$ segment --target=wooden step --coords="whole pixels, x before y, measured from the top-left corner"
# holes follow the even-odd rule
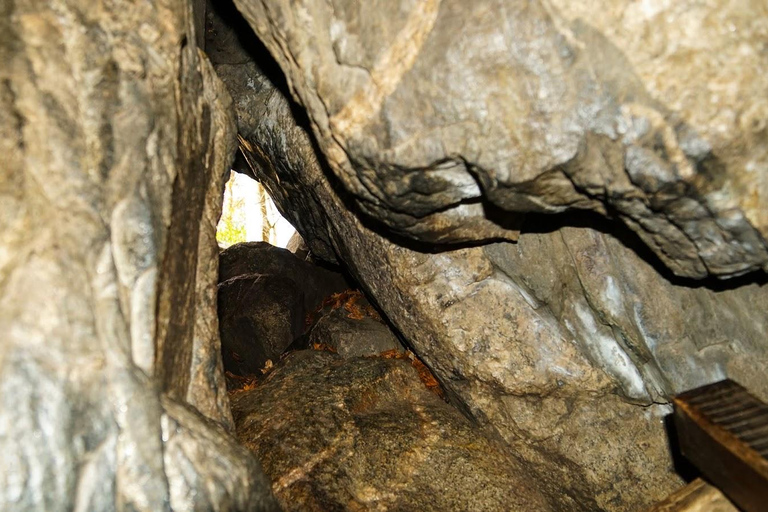
[[[739,512],[735,505],[727,499],[720,490],[700,479],[697,479],[674,493],[664,500],[653,507],[647,512]]]
[[[768,508],[768,416],[768,406],[752,395],[742,386],[731,380],[725,380],[683,393],[673,399],[675,408],[674,421],[682,454],[693,463],[712,484],[721,490],[739,507],[747,512],[765,512]]]

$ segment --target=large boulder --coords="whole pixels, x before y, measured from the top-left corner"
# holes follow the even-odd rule
[[[242,5],[245,15],[270,7],[269,17],[250,20],[287,72],[288,83],[309,110],[309,120],[288,97],[288,88],[259,44],[240,33],[249,46],[242,50],[236,43],[211,54],[216,68],[235,100],[242,150],[254,171],[317,255],[341,259],[445,387],[449,398],[477,422],[494,428],[531,466],[546,467],[558,491],[590,510],[638,510],[660,499],[680,484],[669,455],[663,421],[672,393],[726,376],[740,380],[762,397],[768,397],[768,384],[762,377],[768,369],[765,327],[768,323],[768,286],[752,276],[726,283],[677,278],[670,270],[693,269],[687,256],[672,252],[659,261],[657,246],[647,249],[648,240],[595,215],[527,216],[517,244],[501,243],[447,250],[411,243],[382,229],[394,218],[377,209],[381,223],[373,223],[353,210],[358,176],[384,206],[388,195],[377,188],[381,162],[410,147],[370,152],[369,169],[359,175],[329,149],[317,101],[304,101],[310,74],[324,90],[340,92],[332,84],[366,66],[342,66],[334,73],[307,71],[324,45],[304,44],[309,37],[345,37],[345,23],[334,23],[332,30],[314,27],[351,12],[339,9],[332,15],[310,1],[303,4],[314,16],[300,16],[266,2]],[[502,130],[492,123],[460,123],[444,128],[426,129],[417,113],[440,111],[406,104],[422,139],[481,126]],[[410,11],[406,9],[384,16],[361,14],[357,28],[363,45],[375,31],[364,24],[373,18],[382,28]],[[486,27],[502,21],[523,24],[529,12],[499,17],[497,10],[487,9]],[[461,10],[444,1],[435,17],[435,30]],[[604,137],[606,162],[632,146]],[[435,86],[425,74],[421,94],[410,91],[412,102],[444,89]],[[456,73],[462,67],[429,60],[425,52],[413,66],[434,63],[435,78],[443,67]],[[376,133],[396,137],[409,133],[409,125],[387,124]],[[447,150],[441,143],[418,145],[413,158]],[[465,21],[453,34],[456,41],[472,42],[462,35],[475,24]],[[363,143],[348,148],[347,156],[377,148]],[[461,81],[444,92],[459,94],[472,85]],[[480,16],[487,1],[465,7],[470,14]],[[408,174],[416,184],[434,173],[420,171]],[[297,23],[309,23],[315,32],[293,31]],[[409,198],[408,187],[399,189],[396,175],[391,189]],[[579,147],[592,155],[594,136]],[[463,191],[458,178],[443,191]],[[425,202],[441,196],[421,188]],[[386,100],[380,113],[397,106],[395,100]],[[550,18],[545,18],[541,30],[554,30]],[[429,215],[416,222],[422,228],[430,226]],[[272,46],[277,33],[283,36],[280,47]],[[266,20],[283,20],[282,29]],[[326,105],[334,113],[339,107],[332,101]],[[290,52],[294,58],[290,63],[281,60]],[[393,164],[392,172],[410,168]],[[454,44],[445,39],[443,53]],[[718,250],[738,245],[718,244]],[[482,111],[483,102],[470,104]],[[466,59],[460,51],[449,54]],[[670,233],[661,229],[660,240]]]
[[[768,65],[763,55],[768,9],[762,0],[638,4],[631,0],[591,2],[477,0],[399,0],[383,4],[348,0],[322,1],[234,0],[284,72],[292,94],[306,110],[312,132],[334,176],[360,209],[399,234],[426,242],[516,239],[520,213],[585,209],[620,218],[676,275],[700,278],[709,275],[728,277],[768,267],[768,215],[763,207],[768,200]]]
[[[330,270],[300,259],[287,250],[272,246],[264,242],[246,242],[233,245],[221,252],[218,291],[218,311],[224,369],[241,376],[258,373],[269,360],[275,361],[307,328],[306,321],[309,315],[319,307],[325,298],[348,288],[348,284],[341,273]]]
[[[229,279],[219,285],[218,306],[224,370],[242,376],[258,373],[269,360],[275,361],[295,339],[303,334],[305,317],[303,289],[295,281],[285,276],[272,275],[247,274]]]
[[[552,509],[540,493],[535,475],[502,444],[492,439],[425,387],[410,364],[405,360],[376,358],[344,358],[325,352],[307,350],[291,353],[263,382],[252,389],[233,393],[232,404],[240,440],[258,455],[271,481],[274,492],[285,511],[370,510],[458,511],[463,510],[504,511],[544,511]]]
[[[215,308],[217,253],[214,228],[220,212],[224,175],[232,159],[236,140],[229,96],[195,43],[200,27],[193,27],[191,3],[114,1],[106,4],[65,0],[0,1],[0,219],[0,510],[47,510],[217,511],[274,510],[274,503],[258,463],[226,430],[233,425],[222,373]]]
[[[254,241],[235,244],[221,251],[219,255],[219,283],[224,282],[236,277],[248,274],[267,275],[279,275],[292,279],[302,286],[304,290],[304,307],[310,311],[316,308],[324,298],[333,293],[346,289],[350,286],[338,267],[328,265],[324,266],[307,261],[294,254],[290,250],[277,247],[265,242],[258,242]]]

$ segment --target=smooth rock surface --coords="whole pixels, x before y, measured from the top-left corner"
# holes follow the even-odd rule
[[[349,285],[338,269],[331,266],[325,267],[302,259],[287,249],[277,247],[265,242],[243,242],[231,246],[219,253],[219,282],[223,282],[235,277],[246,274],[273,275],[283,275],[301,283],[306,289],[306,308],[313,309],[329,294],[347,289]]]
[[[244,511],[249,510],[280,510],[273,498],[266,490],[270,485],[260,465],[243,446],[234,440],[230,432],[177,402],[163,399],[164,414],[161,419],[162,436],[165,446],[163,457],[169,484],[171,508],[175,510],[186,510],[204,512],[214,510]]]
[[[236,145],[230,98],[197,46],[191,3],[33,1],[0,3],[0,333],[0,511],[126,510],[148,512],[275,510],[274,503],[257,462],[223,428],[232,424],[222,371],[215,311],[216,252],[213,229],[220,210],[224,176]]]
[[[257,47],[248,53],[229,46],[218,55],[240,55],[213,63],[235,99],[243,152],[255,172],[316,254],[328,254],[344,262],[369,294],[443,384],[452,400],[478,421],[491,426],[532,465],[546,468],[555,494],[568,497],[585,510],[640,510],[663,498],[680,484],[669,457],[663,421],[670,394],[727,376],[742,382],[760,396],[768,396],[764,378],[768,365],[765,337],[768,320],[768,286],[754,276],[724,285],[710,280],[702,283],[677,278],[630,232],[586,214],[554,217],[529,216],[516,245],[503,243],[439,252],[421,245],[403,246],[377,233],[381,226],[362,221],[350,208],[349,195],[325,166],[299,108],[289,100],[280,75],[263,75],[275,68]],[[307,46],[299,56],[310,58],[317,49]],[[289,71],[288,83],[297,88],[293,75]]]
[[[321,1],[235,0],[238,7],[283,70],[294,98],[306,109],[311,130],[334,176],[360,209],[396,233],[428,243],[517,238],[521,213],[587,209],[621,219],[676,275],[699,278],[710,275],[729,277],[768,267],[768,217],[763,206],[768,200],[768,66],[765,58],[768,8],[762,0],[727,1],[637,2],[507,2],[503,0],[400,0],[384,4],[347,0]]]
[[[274,492],[285,511],[371,510],[408,510],[441,511],[477,510],[494,511],[543,511],[551,509],[538,490],[535,476],[500,443],[489,438],[454,409],[426,389],[407,361],[377,358],[343,358],[326,352],[304,350],[292,353],[254,389],[233,393],[232,402],[239,439],[257,454],[271,481]]]

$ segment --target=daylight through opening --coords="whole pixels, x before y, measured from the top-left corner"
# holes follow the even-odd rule
[[[278,247],[285,248],[296,230],[280,213],[265,187],[257,181],[241,173],[231,171],[225,187],[222,213],[217,228],[217,242],[224,249],[236,243],[250,241],[263,241]]]

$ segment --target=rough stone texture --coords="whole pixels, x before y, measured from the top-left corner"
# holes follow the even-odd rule
[[[239,375],[257,374],[268,360],[276,360],[293,341],[304,333],[306,316],[319,307],[325,297],[349,287],[341,274],[301,260],[288,250],[275,247],[263,242],[247,242],[234,245],[220,253],[218,307],[224,368]]]
[[[331,251],[344,262],[417,353],[443,383],[453,401],[479,422],[494,427],[517,452],[552,478],[552,487],[587,510],[640,510],[663,498],[679,484],[671,468],[662,421],[670,394],[728,375],[746,384],[762,397],[768,396],[766,330],[768,323],[768,286],[745,279],[724,284],[710,281],[699,283],[672,276],[633,234],[616,230],[617,225],[599,221],[599,216],[528,216],[517,244],[502,243],[443,252],[421,252],[386,239],[350,211],[349,196],[319,158],[301,112],[286,99],[279,75],[263,76],[274,68],[256,46],[248,56],[232,46],[211,53],[216,68],[232,94],[236,104],[242,151],[258,176],[316,254]],[[298,61],[317,49],[309,45],[295,55]],[[317,76],[330,82],[338,77],[322,73]],[[280,19],[290,11],[279,11],[271,19]],[[289,69],[289,84],[297,86]]]
[[[292,94],[306,109],[313,133],[332,171],[360,209],[398,233],[426,242],[516,238],[520,212],[560,212],[570,209],[586,209],[621,218],[676,275],[700,278],[709,275],[728,277],[768,267],[768,214],[762,206],[768,199],[768,62],[764,57],[768,32],[768,8],[762,0],[611,2],[524,1],[400,0],[395,2],[236,0],[236,4],[284,71]]]
[[[258,373],[268,360],[276,360],[294,340],[302,334],[304,329],[304,293],[302,287],[292,279],[279,275],[244,274],[230,279],[219,285],[218,307],[224,370],[243,376]]]
[[[392,350],[403,351],[404,348],[392,331],[382,322],[373,318],[365,316],[361,318],[350,317],[350,313],[343,309],[334,309],[321,317],[315,324],[307,337],[310,345],[323,345],[333,350],[341,357],[356,357],[377,355],[383,352]]]
[[[518,460],[508,454],[503,444],[492,440],[454,409],[426,389],[407,361],[376,358],[343,359],[327,352],[301,351],[290,354],[256,389],[233,393],[232,402],[239,439],[258,455],[281,505],[285,511],[387,510],[457,511],[462,510],[511,511],[552,510],[538,491],[534,474]]]
[[[293,253],[298,258],[302,260],[307,260],[309,257],[309,249],[305,242],[299,233],[295,232],[289,240],[286,245],[286,249]]]
[[[162,402],[165,412],[161,419],[162,436],[165,446],[163,458],[167,476],[172,510],[186,510],[204,512],[215,510],[247,511],[252,510],[280,510],[266,490],[270,484],[259,464],[243,446],[235,441],[230,434],[219,425],[176,402],[163,398]]]
[[[257,464],[221,427],[232,423],[222,375],[214,310],[216,259],[211,257],[214,219],[218,217],[224,173],[231,159],[235,136],[229,96],[196,46],[190,4],[181,1],[92,3],[66,0],[16,2],[0,0],[0,205],[0,495],[0,510],[130,510],[134,511],[267,510],[274,505]]]
[[[324,267],[314,263],[305,261],[286,249],[273,246],[265,242],[244,242],[233,245],[219,253],[219,282],[223,282],[237,276],[248,274],[273,275],[283,275],[300,282],[306,289],[306,308],[313,309],[329,294],[346,289],[349,285],[337,267],[329,266]]]

